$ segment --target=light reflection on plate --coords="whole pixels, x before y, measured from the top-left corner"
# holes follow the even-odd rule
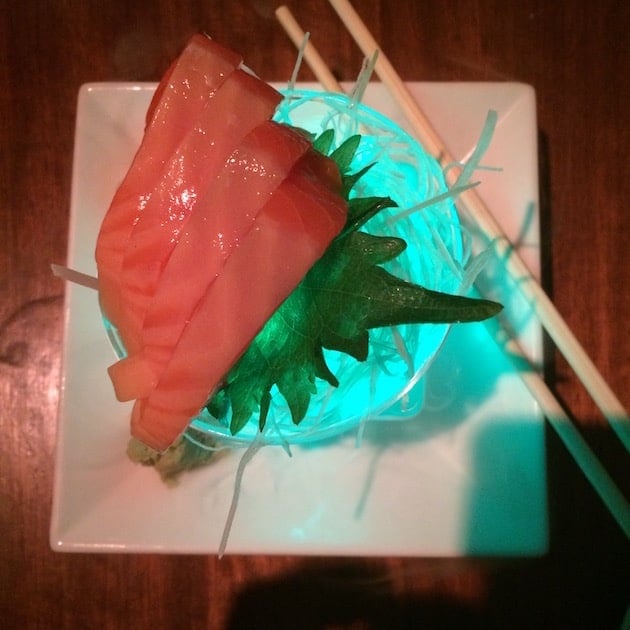
[[[527,555],[545,552],[547,539],[543,422],[539,411],[484,324],[455,326],[427,377],[425,410],[414,422],[368,426],[360,449],[352,437],[317,448],[295,447],[291,458],[279,447],[267,447],[257,454],[246,470],[239,507],[228,545],[227,553],[442,556],[465,555]],[[66,335],[51,538],[52,549],[64,551],[216,553],[230,502],[240,451],[222,456],[211,466],[185,476],[176,488],[165,487],[153,470],[130,464],[125,454],[130,406],[116,402],[105,371],[115,358],[99,319],[96,295],[83,287],[67,286]],[[523,254],[534,273],[538,271],[536,124],[533,90],[521,84],[422,84],[409,85],[455,156],[464,160],[476,141],[489,108],[499,111],[499,124],[484,164],[503,167],[502,173],[480,171],[481,192],[511,238],[528,245]],[[83,87],[78,107],[68,266],[94,274],[93,248],[100,221],[141,137],[143,117],[154,85],[94,84]],[[496,277],[496,268],[489,267],[487,276],[497,298],[522,322],[522,341],[534,360],[540,360],[540,332],[522,301]],[[390,117],[401,120],[397,109],[380,85],[370,85],[364,100]],[[520,234],[530,209],[535,211],[525,234]]]

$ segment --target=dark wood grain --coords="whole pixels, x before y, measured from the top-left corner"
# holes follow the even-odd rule
[[[63,284],[50,276],[49,263],[65,261],[76,97],[79,86],[87,81],[157,80],[190,35],[201,30],[241,51],[251,66],[269,81],[289,78],[296,53],[274,19],[271,0],[229,1],[7,0],[0,15],[0,562],[0,617],[5,628],[236,628],[525,627],[620,628],[628,598],[630,556],[627,542],[552,432],[547,435],[552,547],[545,557],[531,560],[487,559],[358,559],[259,557],[202,557],[59,555],[49,550],[48,539],[62,339]],[[519,81],[534,85],[538,97],[545,280],[559,309],[626,407],[630,407],[630,266],[627,253],[630,216],[628,87],[630,4],[613,0],[560,2],[469,0],[357,0],[356,6],[403,77],[410,80]],[[552,354],[547,368],[552,384],[595,449],[618,479],[628,479],[628,459],[563,359]],[[288,2],[340,79],[354,79],[362,59],[325,0]]]

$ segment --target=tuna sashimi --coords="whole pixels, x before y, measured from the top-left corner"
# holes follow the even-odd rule
[[[315,174],[323,171],[317,163],[327,159],[311,150],[280,186],[258,216],[254,226],[226,262],[221,273],[210,286],[186,327],[157,385],[147,398],[136,400],[132,415],[132,435],[154,448],[162,451],[171,444],[200,410],[267,320],[297,285],[343,227],[347,209],[345,201]]]
[[[141,349],[138,353],[130,351],[129,356],[110,368],[109,372],[118,398],[124,400],[142,397],[159,378],[164,362],[156,362],[155,358],[170,355],[192,313],[210,285],[221,272],[226,261],[254,224],[256,217],[276,189],[311,146],[306,137],[278,123],[267,121],[252,131],[227,161],[205,197],[199,200],[159,280],[159,284],[145,316],[141,337]],[[148,260],[150,265],[165,258],[164,249],[170,250],[167,233],[162,236],[156,223],[155,246],[150,250],[146,246],[139,257],[132,251],[133,258],[138,258],[139,278],[145,282],[151,271],[142,266],[143,258]]]
[[[205,220],[208,205],[216,206],[214,189],[219,185],[215,180],[224,170],[227,159],[250,131],[271,118],[282,96],[270,86],[242,70],[235,70],[212,96],[208,98],[205,107],[190,125],[190,130],[167,162],[162,178],[140,213],[127,244],[122,266],[121,287],[121,300],[125,310],[118,323],[128,352],[132,354],[140,348],[140,333],[146,310],[152,298],[165,265],[181,235],[196,229],[186,227],[190,216],[193,224]],[[234,201],[234,190],[228,203]],[[217,226],[219,233],[222,229],[220,222]]]
[[[161,177],[165,163],[189,129],[190,123],[206,105],[208,95],[222,84],[241,62],[241,57],[204,36],[195,35],[162,81],[152,104],[151,113],[143,139],[130,168],[118,190],[103,221],[96,246],[96,257],[99,279],[99,295],[102,310],[114,325],[118,325],[122,309],[119,300],[119,279],[125,247],[135,221]]]

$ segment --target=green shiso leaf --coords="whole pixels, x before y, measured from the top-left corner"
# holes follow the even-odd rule
[[[328,156],[335,161],[341,174],[344,175],[350,171],[353,158],[360,143],[361,135],[353,135],[348,138],[336,149]]]
[[[286,401],[294,423],[298,424],[305,416],[319,378],[337,387],[338,381],[325,362],[324,349],[337,350],[362,361],[368,357],[370,329],[408,323],[448,323],[478,321],[494,316],[503,307],[495,302],[436,292],[398,278],[379,266],[397,257],[407,246],[401,238],[370,235],[358,229],[381,210],[396,205],[389,197],[351,198],[346,226],[296,288],[268,321],[243,355],[226,376],[223,387],[209,402],[207,408],[215,417],[226,418],[229,405],[232,411],[230,431],[237,434],[255,413],[259,415],[259,429],[264,428],[271,398],[271,390],[275,386]],[[347,199],[353,186],[369,167],[357,173],[350,173],[352,160],[360,141],[360,136],[352,136],[329,154],[337,163],[342,177],[344,193]],[[333,131],[327,131],[314,140],[314,147],[326,155],[330,152],[334,140]]]
[[[327,129],[321,134],[313,140],[313,145],[314,149],[325,155],[329,154],[333,144],[334,140],[334,129]]]

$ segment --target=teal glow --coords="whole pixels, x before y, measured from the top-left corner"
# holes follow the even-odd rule
[[[448,196],[437,203],[425,205],[417,212],[406,211],[448,192],[440,166],[413,138],[384,116],[341,95],[294,90],[287,94],[276,115],[275,119],[317,134],[334,127],[336,147],[352,134],[360,133],[362,140],[353,163],[354,171],[374,162],[375,166],[358,184],[354,193],[358,196],[391,196],[400,208],[383,211],[366,225],[366,230],[376,234],[398,235],[408,243],[406,251],[388,266],[393,273],[429,288],[457,294],[466,282],[465,264],[468,254],[452,199]],[[380,329],[371,332],[370,357],[361,363],[345,355],[329,352],[326,357],[327,363],[339,379],[340,387],[333,388],[322,382],[312,399],[309,414],[298,427],[293,424],[283,398],[276,392],[273,398],[263,439],[270,444],[310,443],[334,436],[354,428],[369,419],[403,420],[416,416],[422,408],[424,396],[423,377],[445,338],[449,325],[422,324]],[[195,429],[212,434],[228,445],[249,444],[258,434],[257,418],[253,418],[236,437],[229,433],[229,418],[224,425],[205,412],[191,423]]]

